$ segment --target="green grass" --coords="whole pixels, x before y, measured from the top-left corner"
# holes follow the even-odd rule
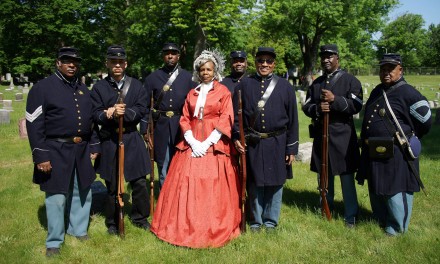
[[[282,210],[279,229],[276,233],[247,233],[234,240],[223,248],[198,250],[176,247],[160,241],[151,234],[135,227],[126,219],[126,239],[107,235],[103,216],[98,214],[92,215],[89,230],[90,240],[82,243],[71,237],[67,236],[60,256],[49,260],[45,256],[46,221],[44,203],[44,194],[37,185],[32,184],[32,160],[28,142],[18,137],[18,119],[24,116],[25,102],[13,102],[14,112],[11,112],[11,125],[0,125],[0,257],[0,263],[39,263],[43,262],[58,263],[438,263],[440,259],[438,252],[440,245],[440,182],[438,178],[440,174],[438,138],[440,134],[440,125],[434,125],[430,134],[423,138],[423,152],[420,165],[422,177],[429,193],[428,198],[421,193],[415,194],[414,209],[409,230],[404,236],[392,238],[385,236],[382,231],[371,219],[371,210],[366,186],[357,186],[358,197],[361,208],[359,223],[354,230],[349,230],[344,227],[342,214],[343,206],[339,183],[336,179],[336,212],[333,220],[329,222],[322,218],[317,207],[319,196],[316,186],[316,175],[309,171],[309,164],[294,163],[294,179],[287,182],[284,190]],[[414,76],[410,76],[406,79],[415,86],[422,85],[437,87],[440,82],[440,76]],[[301,142],[310,141],[307,134],[308,119],[300,111]],[[373,80],[378,80],[377,76],[359,77],[362,81],[374,84]],[[7,99],[13,99],[14,92],[5,91],[3,86],[0,90]],[[428,92],[425,88],[422,93]]]

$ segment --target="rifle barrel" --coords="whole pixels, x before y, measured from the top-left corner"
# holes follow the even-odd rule
[[[246,153],[244,150],[244,152],[240,154],[240,167],[241,185],[242,183],[241,190],[241,223],[240,228],[242,233],[246,232],[246,184],[247,172],[246,157]],[[238,90],[239,109],[238,110],[239,125],[240,139],[240,143],[245,149],[245,137],[244,133],[243,112],[242,105],[241,90]]]
[[[322,136],[321,170],[320,175],[320,186],[319,186],[321,198],[321,210],[323,216],[324,214],[329,222],[332,218],[331,214],[326,196],[328,191],[328,133],[329,115],[328,111],[323,113]]]

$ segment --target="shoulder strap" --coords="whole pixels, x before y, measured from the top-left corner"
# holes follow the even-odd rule
[[[339,79],[339,78],[345,74],[345,72],[341,70],[340,71],[339,70],[331,80],[328,86],[325,86],[325,89],[330,90],[331,90],[336,83]]]
[[[270,83],[265,92],[258,102],[257,107],[257,109],[252,116],[250,124],[251,129],[253,127],[254,127],[256,119],[260,113],[262,109],[265,105],[267,101],[271,95],[277,83],[278,83],[279,77],[275,75],[273,75],[273,78]]]
[[[406,147],[410,148],[409,142],[400,125],[390,105],[385,91],[383,89],[383,96],[385,100],[388,109],[394,120],[394,121],[400,132],[398,132],[387,115],[386,112],[378,114],[383,118],[388,130],[394,135],[397,137],[396,139],[398,142],[399,147],[403,153],[404,157],[407,162],[417,181],[420,187],[426,195],[426,191],[423,183],[420,177],[420,175],[418,171],[415,167],[414,162],[411,158],[410,160],[409,154],[405,151],[405,146],[403,145],[406,145]],[[398,134],[400,133],[404,140],[404,142],[400,142]],[[399,86],[402,85],[401,83]]]
[[[154,103],[154,108],[155,108],[159,107],[162,100],[167,91],[168,91],[179,74],[179,71],[180,67],[178,67],[169,78],[166,83],[163,87],[161,91],[155,104]]]

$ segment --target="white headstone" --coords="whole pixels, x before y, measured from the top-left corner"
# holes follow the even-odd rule
[[[436,99],[440,99],[440,92],[436,92]]]
[[[367,95],[368,93],[368,89],[366,88],[364,88],[364,94]]]
[[[12,77],[11,78],[11,73],[6,73],[6,81],[10,81]]]
[[[429,106],[431,109],[435,107],[434,104],[434,102],[432,101],[428,101],[429,105]]]
[[[298,161],[300,161],[303,163],[309,163],[311,159],[313,144],[312,142],[304,142],[306,143],[299,144],[299,149],[295,159]]]
[[[25,88],[27,87],[23,88],[23,91],[22,89],[23,94],[28,94],[29,92],[29,88]]]
[[[15,101],[23,101],[23,93],[16,93],[15,96]]]
[[[12,110],[12,100],[3,100],[3,109],[8,110]]]
[[[353,119],[359,120],[360,116],[360,114],[358,113],[354,115],[353,114]]]
[[[10,124],[10,111],[4,109],[0,109],[0,124]]]

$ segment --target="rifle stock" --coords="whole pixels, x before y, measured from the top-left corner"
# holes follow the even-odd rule
[[[118,139],[119,144],[118,151],[118,163],[117,194],[117,199],[118,221],[118,232],[120,237],[123,238],[125,237],[124,216],[123,208],[124,208],[123,196],[124,192],[124,179],[125,181],[124,172],[124,164],[125,152],[123,140],[123,115],[121,115],[118,120],[119,124]],[[120,99],[118,103],[122,103],[122,99]]]
[[[328,189],[328,133],[329,115],[328,111],[323,113],[322,136],[322,144],[321,163],[320,182],[319,187],[321,199],[321,210],[323,216],[324,214],[329,222],[332,218],[331,214],[326,196]]]
[[[150,110],[149,119],[148,130],[150,145],[151,146],[149,151],[150,155],[150,159],[151,167],[152,170],[150,176],[150,215],[152,216],[154,213],[154,182],[155,172],[154,170],[155,166],[154,159],[154,123],[152,113],[154,109],[154,100],[153,93],[151,93],[150,106]]]
[[[240,165],[239,169],[241,178],[241,185],[242,183],[241,190],[241,223],[240,228],[242,233],[246,232],[246,180],[247,176],[246,157],[246,153],[244,152],[240,154]],[[243,122],[243,112],[242,105],[241,90],[238,90],[239,106],[238,112],[239,126],[240,139],[240,143],[244,148],[245,146],[244,124]]]

